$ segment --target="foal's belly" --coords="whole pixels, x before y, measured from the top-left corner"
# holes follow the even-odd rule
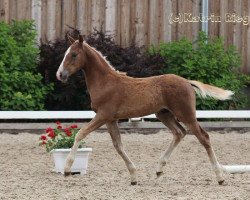
[[[162,108],[163,107],[139,107],[129,106],[131,107],[127,107],[127,109],[122,109],[118,110],[117,114],[115,116],[116,119],[124,119],[128,118],[141,117],[152,114],[159,112]]]

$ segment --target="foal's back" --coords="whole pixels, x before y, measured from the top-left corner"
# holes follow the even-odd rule
[[[162,109],[167,109],[174,112],[178,115],[179,111],[177,110],[184,107],[189,112],[195,108],[195,94],[193,89],[189,82],[185,79],[181,77],[170,74],[166,74],[168,75],[163,75],[146,78],[134,78],[122,75],[118,79],[117,83],[122,89],[119,96],[121,102],[118,109],[117,116],[118,118],[129,117],[138,117],[158,112]]]

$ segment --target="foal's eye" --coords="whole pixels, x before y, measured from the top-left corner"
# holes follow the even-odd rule
[[[75,58],[77,57],[77,54],[76,53],[72,53],[72,57]]]

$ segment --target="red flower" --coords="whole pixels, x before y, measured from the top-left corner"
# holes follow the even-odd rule
[[[75,124],[73,125],[72,125],[69,127],[73,129],[78,127],[77,126],[76,124]]]
[[[48,133],[54,130],[50,127],[46,129],[46,133]]]
[[[60,121],[56,121],[56,124],[59,125],[62,123]]]
[[[64,130],[66,134],[66,135],[70,137],[72,134],[69,128],[65,128]]]
[[[44,145],[48,142],[44,141],[43,140],[42,145]]]
[[[46,135],[43,135],[39,138],[42,140],[46,140],[47,139]]]
[[[63,126],[59,125],[58,124],[57,129],[62,129],[62,127]]]
[[[50,138],[55,138],[56,136],[55,132],[52,130],[51,130],[48,135]]]

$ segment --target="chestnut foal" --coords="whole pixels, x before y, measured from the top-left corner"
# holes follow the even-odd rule
[[[64,171],[65,175],[69,175],[79,143],[84,138],[91,132],[103,125],[106,124],[114,145],[118,153],[124,160],[131,176],[131,185],[137,184],[137,175],[135,166],[126,153],[122,145],[120,133],[117,124],[116,120],[143,116],[155,113],[158,119],[170,129],[173,134],[173,140],[168,148],[163,154],[158,164],[156,173],[158,178],[163,172],[163,168],[166,164],[167,160],[174,149],[186,134],[186,131],[179,122],[181,122],[195,135],[206,150],[219,184],[223,184],[224,180],[219,162],[218,162],[210,142],[209,136],[200,126],[196,118],[196,99],[195,92],[204,97],[210,96],[216,99],[225,100],[230,98],[233,92],[212,86],[196,81],[191,81],[172,74],[163,75],[146,78],[133,78],[117,71],[112,67],[102,54],[86,43],[80,35],[79,39],[75,41],[72,37],[68,38],[71,43],[59,68],[56,75],[59,80],[66,82],[69,76],[82,68],[85,73],[85,78],[91,101],[91,107],[96,113],[95,117],[83,128],[80,129],[75,138],[75,141],[71,151],[67,158]]]

